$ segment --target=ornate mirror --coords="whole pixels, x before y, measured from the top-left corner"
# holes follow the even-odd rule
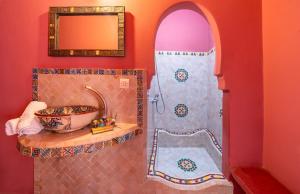
[[[124,32],[125,22],[125,7],[121,6],[99,6],[97,7],[50,7],[49,14],[49,27],[48,32],[49,36],[48,45],[48,52],[49,56],[82,56],[86,57],[97,56],[125,56]]]

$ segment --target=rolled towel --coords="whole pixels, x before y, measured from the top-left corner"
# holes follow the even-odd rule
[[[45,102],[33,101],[31,102],[30,102],[22,114],[20,118],[19,124],[18,124],[17,128],[20,129],[30,126],[32,121],[35,117],[34,113],[37,111],[47,108],[47,106]]]
[[[14,118],[16,119],[11,119],[6,122],[5,125],[5,131],[7,136],[9,136],[17,134],[17,126],[20,119],[21,118]]]
[[[37,111],[47,108],[47,104],[45,102],[33,101],[28,104],[28,105],[21,116],[19,122],[17,126],[17,132],[19,135],[28,134],[36,134],[40,132],[43,128],[42,126],[37,119],[34,114]]]
[[[31,135],[39,133],[43,128],[43,127],[40,123],[38,119],[39,118],[34,117],[36,118],[33,118],[29,126],[18,129],[18,132],[19,136],[26,134],[27,135]]]

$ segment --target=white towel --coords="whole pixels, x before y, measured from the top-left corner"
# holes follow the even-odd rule
[[[35,117],[34,113],[37,111],[47,108],[47,106],[45,102],[31,101],[28,105],[22,114],[20,118],[17,118],[9,120],[5,123],[5,131],[7,136],[17,134],[21,135],[26,134],[30,135],[39,133],[43,128],[38,119],[38,118]]]
[[[7,136],[9,136],[17,134],[17,127],[19,120],[19,118],[14,118],[16,119],[11,119],[6,122],[5,125],[5,131]]]
[[[18,131],[19,136],[26,134],[27,135],[31,135],[39,133],[43,128],[43,127],[40,123],[38,119],[39,118],[34,117],[31,121],[30,125],[22,127],[17,129]]]
[[[37,111],[47,108],[47,104],[45,102],[33,101],[28,104],[28,105],[21,116],[19,122],[17,126],[17,132],[19,135],[28,134],[28,135],[35,134],[39,133],[43,128],[43,127],[35,116],[34,113]]]

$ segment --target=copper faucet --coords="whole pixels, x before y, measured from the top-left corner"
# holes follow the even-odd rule
[[[103,106],[101,105],[104,105],[104,111],[102,117],[107,117],[107,104],[104,97],[101,93],[90,86],[87,86],[86,84],[85,88],[93,92],[98,98],[99,113],[101,110],[99,109]]]

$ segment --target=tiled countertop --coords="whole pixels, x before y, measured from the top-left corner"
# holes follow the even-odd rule
[[[33,157],[49,158],[54,157],[60,157],[73,156],[84,153],[90,153],[101,149],[105,147],[110,146],[114,144],[119,144],[131,139],[136,136],[140,132],[139,127],[135,124],[121,123],[117,123],[117,126],[111,131],[93,135],[88,128],[69,133],[61,134],[51,132],[47,131],[43,131],[39,134],[33,135],[22,136],[18,138],[18,143],[17,147],[21,154],[26,156]]]

